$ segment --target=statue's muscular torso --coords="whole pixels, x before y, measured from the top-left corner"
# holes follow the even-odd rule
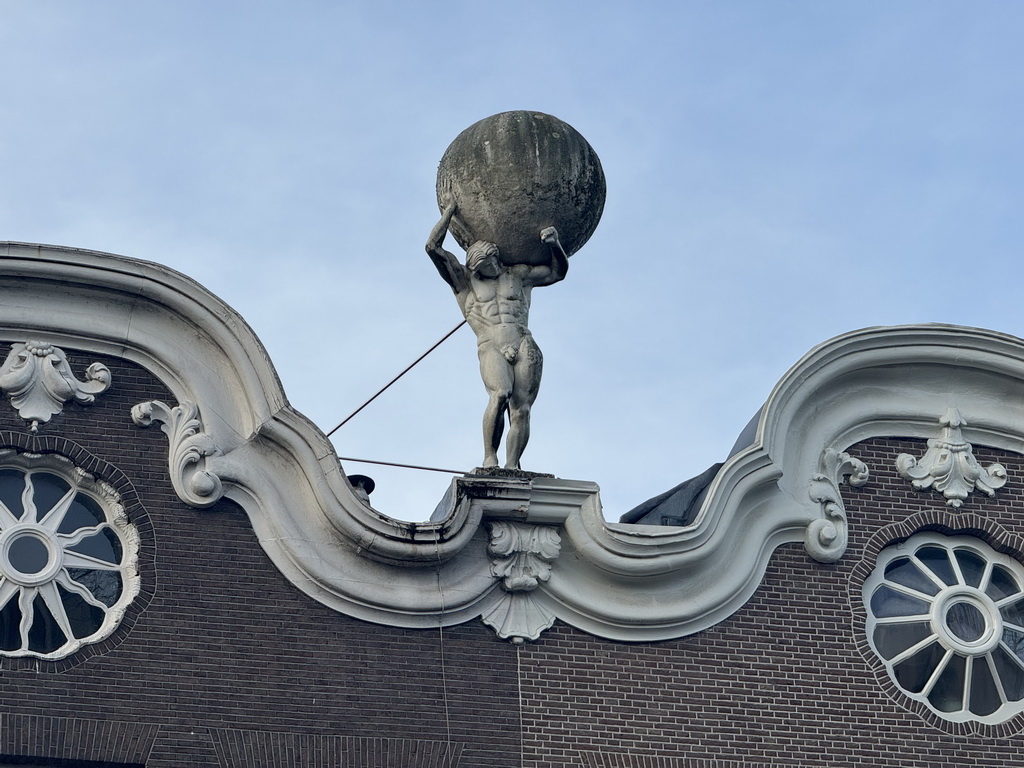
[[[486,279],[470,273],[469,287],[458,296],[465,317],[481,343],[509,344],[529,335],[528,324],[531,297],[531,287],[523,283],[532,268],[524,265],[504,267],[496,278]]]

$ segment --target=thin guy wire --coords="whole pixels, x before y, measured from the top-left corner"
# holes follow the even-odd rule
[[[338,456],[339,460],[342,461],[380,465],[429,471],[451,474],[469,474],[463,470],[453,470],[392,462],[369,460]]]
[[[465,324],[467,320],[463,320],[419,357],[402,371],[334,428],[325,435],[329,438],[333,434],[396,382],[410,370],[445,341]]]

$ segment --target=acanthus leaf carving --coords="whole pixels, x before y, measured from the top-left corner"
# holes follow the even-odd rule
[[[973,446],[963,438],[961,427],[967,424],[958,409],[950,407],[939,421],[943,428],[941,436],[927,440],[927,450],[919,459],[905,453],[896,458],[896,469],[901,476],[911,481],[912,486],[918,490],[928,490],[932,488],[944,494],[949,506],[959,508],[974,489],[991,497],[1007,482],[1007,471],[1003,465],[995,463],[986,468],[980,466],[973,454]]]
[[[809,492],[811,500],[821,505],[821,516],[810,523],[805,530],[805,548],[809,555],[820,562],[834,562],[844,554],[848,543],[848,520],[839,487],[844,481],[853,487],[860,487],[868,482],[870,473],[866,464],[844,452],[827,450],[821,460],[822,472],[812,477]]]
[[[131,413],[133,421],[139,426],[148,427],[154,422],[160,422],[162,431],[167,435],[169,443],[168,462],[171,482],[179,498],[186,503],[197,508],[209,507],[223,496],[223,488],[221,479],[207,467],[207,459],[220,453],[214,439],[204,432],[198,406],[194,403],[185,401],[173,408],[160,401],[147,401],[133,406]]]
[[[559,555],[561,542],[557,529],[551,526],[531,525],[500,520],[491,522],[491,539],[487,550],[493,557],[491,571],[495,577],[503,579],[503,588],[509,592],[528,591],[535,589],[539,583],[548,581],[551,573],[551,564]]]
[[[84,381],[76,380],[64,351],[48,343],[31,340],[23,343],[15,343],[0,370],[0,387],[9,397],[12,405],[23,419],[30,423],[30,430],[37,433],[39,424],[48,422],[52,416],[61,412],[66,402],[72,399],[84,406],[93,403],[97,395],[106,391],[111,386],[111,374],[109,369],[101,363],[93,363],[86,369]]]
[[[560,554],[561,540],[556,527],[498,520],[490,522],[490,541],[487,552],[492,556],[490,569],[493,576],[500,579],[504,594],[498,602],[480,618],[497,631],[498,636],[517,644],[538,639],[541,633],[553,624],[555,615],[538,603],[530,593],[551,578],[551,564]]]

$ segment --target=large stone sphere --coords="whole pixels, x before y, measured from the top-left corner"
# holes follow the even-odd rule
[[[540,239],[540,230],[554,225],[566,252],[571,255],[584,245],[595,230],[605,205],[606,183],[600,161],[590,145],[572,126],[548,114],[513,110],[482,119],[459,134],[445,152],[438,167],[437,188],[439,208],[444,191],[451,191],[458,207],[449,228],[459,245],[465,249],[478,239],[495,243],[505,264],[549,264],[551,251]]]

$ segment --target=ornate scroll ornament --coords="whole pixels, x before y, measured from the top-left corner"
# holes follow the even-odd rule
[[[520,645],[526,640],[535,640],[555,621],[555,615],[537,602],[530,593],[550,579],[552,563],[560,554],[561,540],[556,528],[550,526],[534,525],[505,521],[491,521],[490,526],[490,541],[488,552],[492,557],[490,569],[493,576],[500,579],[505,594],[501,600],[481,617],[483,621],[496,630],[498,636]]]
[[[36,433],[40,422],[47,423],[52,416],[61,412],[66,402],[72,398],[80,404],[92,404],[97,396],[107,390],[112,382],[108,367],[96,362],[87,368],[84,382],[77,380],[72,372],[65,353],[53,345],[31,340],[24,343],[15,343],[0,370],[0,389],[7,393],[13,406],[22,418],[30,423],[30,431]]]
[[[962,437],[961,426],[968,424],[956,408],[949,408],[939,422],[943,426],[942,437],[927,440],[928,449],[919,460],[908,454],[900,454],[896,461],[896,469],[902,477],[910,480],[916,490],[927,490],[933,487],[946,497],[948,505],[958,509],[972,490],[978,490],[992,497],[1007,481],[1007,472],[1003,465],[994,463],[986,469],[981,467],[973,455],[973,446]]]
[[[207,458],[220,453],[212,437],[205,433],[197,404],[185,401],[173,408],[160,401],[149,401],[135,405],[131,412],[133,421],[139,426],[148,427],[155,421],[161,423],[161,429],[169,439],[169,454],[168,459],[171,482],[178,496],[189,505],[199,508],[209,507],[221,498],[223,491],[221,479],[207,468]]]
[[[809,492],[812,500],[820,504],[822,516],[808,524],[805,533],[805,548],[809,555],[820,562],[834,562],[842,556],[848,545],[848,525],[846,513],[838,488],[845,480],[850,486],[857,487],[865,485],[869,478],[869,471],[866,464],[844,452],[827,450],[821,460],[822,472],[812,477]]]

